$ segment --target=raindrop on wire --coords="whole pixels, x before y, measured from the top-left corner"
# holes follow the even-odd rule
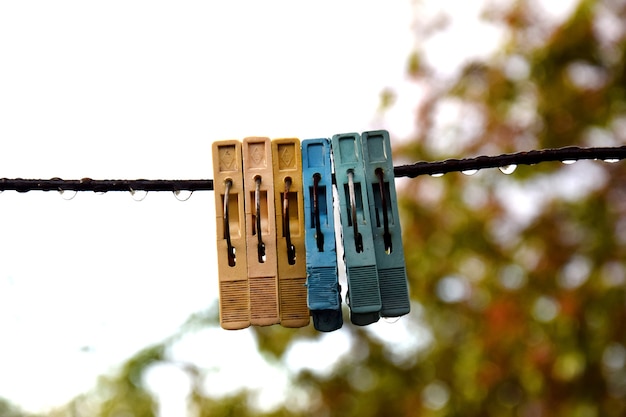
[[[517,165],[515,164],[512,164],[508,165],[499,167],[500,171],[505,174],[508,175],[509,175],[515,172]]]
[[[393,324],[398,323],[401,317],[399,316],[397,317],[382,317],[384,322],[385,322],[389,324]]]
[[[193,193],[193,191],[187,190],[174,190],[173,193],[176,199],[182,202],[189,200]]]
[[[478,171],[478,169],[471,169],[462,171],[461,170],[462,174],[469,176],[475,175]]]
[[[567,165],[571,165],[577,162],[577,160],[564,160],[560,162],[562,162],[562,163]]]
[[[607,163],[615,163],[619,161],[619,159],[615,158],[610,158],[602,160]]]
[[[431,175],[431,177],[436,178],[441,177],[445,174],[443,173],[434,173],[429,175]]]
[[[133,199],[134,200],[139,202],[143,201],[146,197],[148,193],[148,191],[144,190],[135,190],[131,188],[130,191],[131,196]]]
[[[58,191],[60,196],[65,200],[68,201],[72,200],[77,194],[77,191],[75,190],[65,190],[59,189]]]

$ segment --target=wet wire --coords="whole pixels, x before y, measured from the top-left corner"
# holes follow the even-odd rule
[[[436,162],[418,162],[410,165],[394,166],[394,177],[409,177],[413,178],[422,175],[439,175],[451,172],[466,172],[490,168],[503,168],[521,165],[532,165],[544,162],[590,160],[602,160],[608,162],[616,162],[626,158],[626,146],[618,147],[597,147],[591,148],[569,147],[551,149],[537,150],[492,156],[481,156],[473,158],[459,159],[452,159]]]
[[[589,148],[569,147],[552,149],[536,150],[492,156],[480,156],[472,158],[458,159],[448,159],[443,161],[429,162],[424,161],[394,167],[394,177],[408,177],[413,178],[423,175],[441,175],[451,172],[467,172],[491,168],[502,168],[556,161],[601,160],[608,162],[615,162],[626,158],[626,146],[618,147],[593,147]],[[146,179],[126,180],[97,180],[89,178],[83,178],[79,180],[65,180],[60,178],[44,179],[0,178],[0,191],[13,190],[18,192],[39,191],[74,191],[78,192],[89,191],[101,193],[115,191],[131,192],[136,191],[167,191],[177,193],[181,191],[210,191],[214,189],[213,179],[182,180],[150,180]]]
[[[39,191],[91,191],[99,193],[118,191],[134,192],[139,191],[167,191],[175,193],[182,191],[210,191],[214,189],[212,179],[184,180],[150,180],[146,179],[128,180],[97,180],[89,178],[85,178],[78,180],[65,180],[60,178],[44,179],[26,179],[18,178],[14,179],[0,178],[0,191],[13,190],[18,192]]]

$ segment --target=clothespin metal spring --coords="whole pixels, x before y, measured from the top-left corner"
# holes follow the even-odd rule
[[[262,181],[261,176],[256,176],[255,181],[256,186],[255,191],[256,220],[257,248],[258,256],[258,260],[260,263],[264,263],[266,259],[265,243],[263,242],[261,230],[261,206],[260,189]]]
[[[318,186],[322,176],[318,173],[313,174],[313,210],[314,214],[313,218],[315,223],[315,227],[316,231],[315,236],[318,252],[324,252],[324,237],[323,233],[321,229],[320,218],[319,202],[318,193]]]
[[[353,170],[348,170],[347,174],[348,178],[349,201],[351,208],[351,216],[354,233],[356,252],[359,253],[363,252],[363,240],[361,235],[358,230],[357,211],[356,202],[354,182],[354,174]]]
[[[385,247],[385,253],[390,254],[392,250],[392,242],[391,235],[389,231],[389,224],[386,191],[385,193],[384,174],[382,168],[376,168],[375,173],[379,181],[379,190],[381,195],[381,199],[383,216],[383,221],[384,231],[383,236]]]
[[[223,220],[224,238],[226,241],[227,247],[227,251],[228,265],[233,268],[236,264],[236,252],[231,240],[230,232],[229,209],[229,196],[230,190],[232,186],[232,179],[228,179],[224,181],[225,187],[224,201],[223,212]]]
[[[289,222],[290,222],[289,215],[289,207],[288,203],[289,199],[289,189],[292,182],[291,178],[287,177],[285,180],[285,189],[283,195],[283,232],[286,239],[287,252],[288,262],[289,265],[294,265],[296,260],[296,251],[295,247],[292,243]]]

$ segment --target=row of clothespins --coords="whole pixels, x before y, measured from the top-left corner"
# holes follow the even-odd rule
[[[399,317],[409,312],[410,305],[389,138],[386,130],[334,135],[331,140],[326,138],[301,140],[294,138],[271,140],[265,137],[249,137],[242,140],[217,141],[213,145],[214,182],[221,327],[228,329],[241,329],[253,325],[263,326],[277,324],[287,327],[302,327],[308,325],[311,317],[317,331],[334,331],[343,325],[336,245],[343,244],[351,323],[358,325],[367,325],[378,321],[380,317]],[[341,238],[336,240],[334,211],[339,210]]]

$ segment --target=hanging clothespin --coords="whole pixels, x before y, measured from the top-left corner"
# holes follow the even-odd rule
[[[307,302],[312,316],[315,329],[319,331],[329,332],[341,328],[343,324],[341,305],[341,295],[338,279],[333,208],[332,177],[332,169],[330,141],[324,137],[319,139],[307,139],[302,141],[302,173],[304,193],[305,226],[306,244],[306,268],[308,295]]]
[[[245,199],[247,258],[248,276],[250,292],[250,312],[251,324],[262,326],[276,324],[280,322],[279,312],[276,249],[276,220],[274,198],[274,184],[271,147],[269,138],[263,137],[248,137],[243,140],[243,170]]]
[[[367,188],[372,230],[382,305],[381,317],[399,317],[410,312],[410,301],[408,290],[407,277],[400,225],[390,141],[388,131],[381,130],[362,133],[361,138]]]
[[[242,169],[242,154],[241,143],[236,140],[226,140],[212,143],[212,157],[213,163],[216,221],[217,255],[219,279],[219,303],[220,323],[223,328],[232,330],[245,328],[250,325],[250,303],[246,249],[244,198],[244,193]]]
[[[306,270],[305,236],[304,227],[304,212],[300,142],[298,138],[273,139],[271,143],[274,177],[276,224],[277,231],[276,238],[276,243],[278,270],[278,285],[280,324],[285,327],[303,327],[309,324],[309,311],[307,305]]]
[[[358,325],[367,325],[378,321],[382,305],[379,286],[369,208],[367,197],[367,190],[362,153],[360,135],[356,133],[334,135],[332,139],[332,150],[334,158],[336,183],[339,197],[340,209],[340,218],[342,223],[343,239],[348,286],[348,297],[352,323]]]

